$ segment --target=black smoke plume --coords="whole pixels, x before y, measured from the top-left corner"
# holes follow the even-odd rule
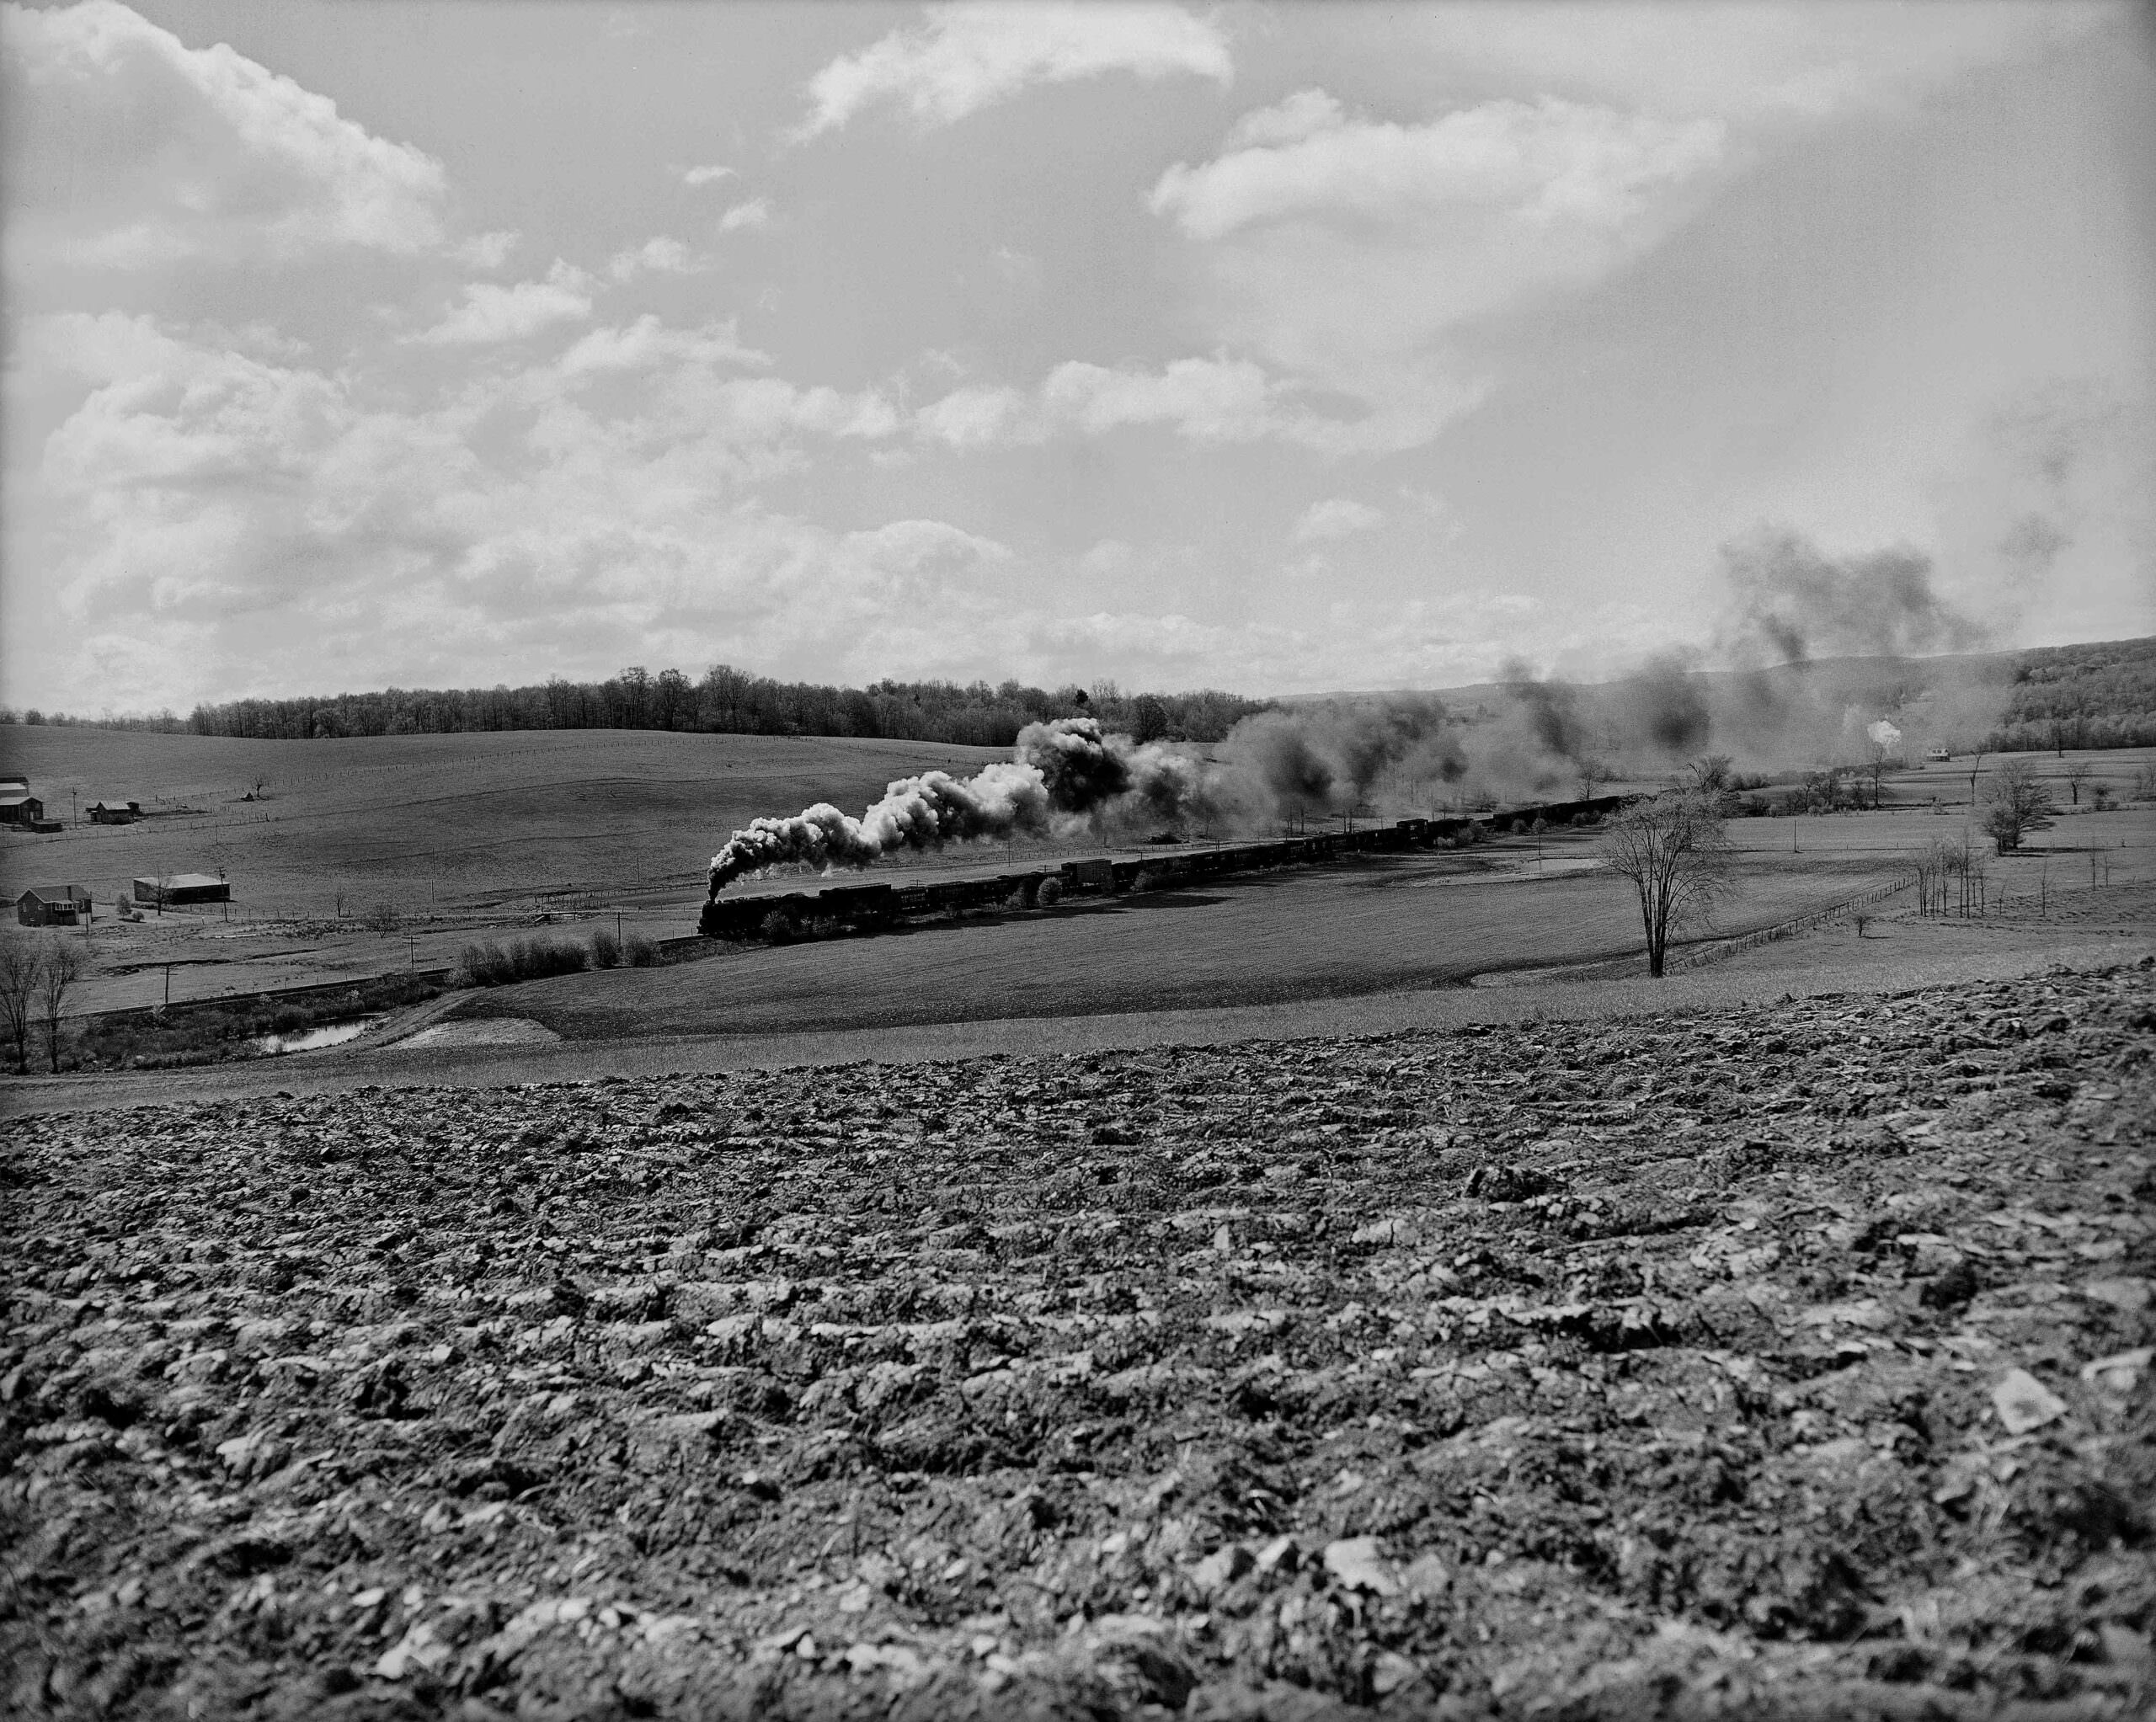
[[[1721,553],[1732,606],[1725,644],[1741,662],[1801,663],[1820,657],[1904,656],[1969,650],[1983,643],[1986,631],[1942,600],[1933,587],[1931,558],[1912,547],[1895,547],[1851,557],[1830,557],[1807,538],[1785,529],[1763,528],[1747,539],[1724,545]]]

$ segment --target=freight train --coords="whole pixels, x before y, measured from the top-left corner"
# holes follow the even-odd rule
[[[1056,866],[920,884],[873,883],[825,887],[820,890],[709,900],[702,911],[698,930],[704,937],[738,941],[760,937],[777,942],[844,931],[862,933],[929,914],[1041,907],[1043,888],[1054,881],[1053,898],[1105,896],[1156,889],[1358,854],[1399,852],[1479,840],[1513,829],[1595,821],[1625,805],[1630,797],[1608,796],[1520,809],[1491,818],[1411,818],[1360,829],[1170,850],[1135,859],[1083,858]]]

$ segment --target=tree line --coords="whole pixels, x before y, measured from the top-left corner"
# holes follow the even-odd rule
[[[630,667],[600,682],[578,682],[558,677],[526,686],[453,690],[405,690],[200,704],[184,719],[168,712],[142,717],[87,719],[59,713],[0,712],[0,722],[72,723],[254,739],[296,739],[519,730],[632,729],[690,733],[873,738],[991,747],[1008,747],[1027,722],[1089,714],[1140,739],[1219,740],[1239,719],[1270,704],[1217,690],[1125,694],[1113,680],[1051,690],[1018,683],[882,680],[864,689],[779,680],[718,664],[693,680],[680,669]]]
[[[2020,655],[2005,712],[1983,743],[1987,752],[2108,749],[2156,745],[2156,638],[2029,650]]]

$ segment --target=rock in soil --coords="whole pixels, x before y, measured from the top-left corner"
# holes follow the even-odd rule
[[[2152,1560],[2156,988],[2139,969],[1696,1016],[1086,1056],[342,1096],[15,1118],[5,1135],[0,1421],[0,1660],[8,1714],[127,1717],[1336,1717],[1370,1705],[1397,1716],[2121,1716],[2149,1714],[2156,1575]]]

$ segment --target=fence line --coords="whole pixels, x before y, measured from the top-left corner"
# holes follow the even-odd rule
[[[1807,932],[1833,919],[1866,907],[1913,887],[1913,879],[1905,879],[1878,886],[1785,921],[1746,934],[1720,941],[1691,952],[1672,952],[1664,963],[1668,970],[1692,969],[1724,961],[1742,952]]]

